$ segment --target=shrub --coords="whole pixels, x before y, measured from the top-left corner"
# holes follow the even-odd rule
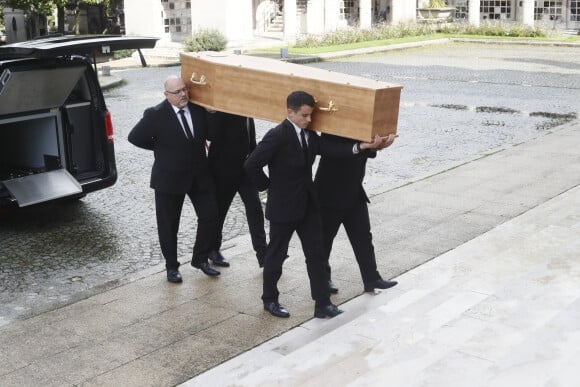
[[[225,49],[227,45],[227,40],[223,34],[219,31],[215,29],[201,29],[192,33],[192,38],[188,38],[184,40],[184,44],[187,51],[193,52],[202,51],[221,51]]]
[[[345,28],[319,35],[303,35],[298,38],[295,47],[304,48],[310,48],[335,45],[348,44],[368,41],[401,38],[411,36],[419,36],[432,34],[436,32],[433,26],[420,24],[403,24],[391,25],[383,23],[377,25],[370,29]]]
[[[342,29],[320,35],[303,35],[298,38],[295,47],[300,48],[312,48],[326,46],[355,43],[366,41],[393,39],[417,36],[423,36],[432,35],[439,32],[452,35],[508,36],[517,37],[544,37],[548,36],[548,32],[540,27],[533,27],[515,23],[497,22],[490,22],[476,26],[466,23],[454,22],[456,23],[416,23],[391,25],[383,23],[375,25],[372,29],[366,29],[364,30],[353,28]]]
[[[114,59],[121,59],[129,57],[133,56],[131,55],[137,50],[127,49],[122,49],[124,50],[120,50],[114,51],[113,56]]]
[[[444,0],[429,0],[427,3],[427,8],[443,8],[447,7],[446,1]]]
[[[477,26],[461,23],[454,23],[445,25],[441,27],[441,32],[449,34],[463,34],[472,35],[495,36],[528,37],[545,37],[548,35],[546,31],[538,27],[534,27],[516,23],[496,22],[486,22],[477,27]]]

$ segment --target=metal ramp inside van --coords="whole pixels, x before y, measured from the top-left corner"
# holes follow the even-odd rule
[[[19,207],[27,206],[51,200],[82,193],[82,187],[72,175],[64,169],[59,169],[51,171],[2,181],[6,188],[18,203]]]

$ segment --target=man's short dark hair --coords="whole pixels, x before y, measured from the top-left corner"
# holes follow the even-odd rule
[[[287,108],[297,112],[303,105],[307,105],[313,108],[315,107],[315,101],[313,96],[303,91],[295,91],[288,95],[287,100]]]

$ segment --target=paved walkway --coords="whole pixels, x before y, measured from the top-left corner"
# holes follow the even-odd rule
[[[187,382],[183,386],[380,386],[400,387],[499,386],[579,386],[580,378],[577,368],[580,363],[580,204],[580,186],[577,186],[396,278],[401,285],[377,296],[363,295],[341,305],[346,312],[331,321],[311,320]],[[484,191],[505,192],[505,181],[510,179],[515,186],[521,178],[512,173],[524,166],[520,163],[526,160],[531,168],[540,167],[545,174],[551,168],[534,163],[528,156],[550,157],[556,149],[577,154],[577,132],[574,148],[563,149],[570,133],[566,131],[489,160],[482,160],[423,182],[409,190],[413,192],[431,192],[435,207],[441,199],[450,205],[449,190],[465,187],[464,179]],[[575,164],[565,170],[580,181],[579,158],[575,156]],[[501,194],[495,197],[498,206],[504,201]],[[535,188],[517,194],[534,194]]]
[[[51,312],[0,327],[0,385],[5,386],[53,386],[76,385],[173,386],[200,374],[190,385],[300,385],[305,384],[382,385],[384,380],[394,385],[457,385],[447,379],[453,377],[471,385],[521,385],[572,386],[577,379],[572,369],[580,362],[579,292],[580,164],[580,123],[576,122],[537,139],[376,196],[370,208],[380,271],[387,278],[397,277],[401,284],[377,297],[363,295],[359,274],[344,234],[340,234],[332,255],[333,276],[341,291],[333,300],[343,306],[346,313],[330,321],[314,320],[302,254],[296,240],[292,242],[281,283],[281,301],[293,315],[288,319],[277,319],[264,312],[260,301],[261,277],[247,237],[237,238],[226,253],[233,263],[218,279],[208,278],[184,264],[182,285],[168,284],[162,271]],[[210,369],[239,354],[245,354],[214,369]]]

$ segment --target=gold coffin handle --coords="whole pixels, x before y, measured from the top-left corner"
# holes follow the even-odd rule
[[[202,85],[206,85],[206,81],[205,83],[206,78],[205,75],[201,75],[199,79],[200,80],[195,80],[196,74],[194,71],[191,76],[190,81],[194,84],[204,86]]]
[[[339,110],[336,106],[332,100],[330,100],[328,104],[328,107],[321,107],[317,108],[321,111],[334,112],[335,112]]]

